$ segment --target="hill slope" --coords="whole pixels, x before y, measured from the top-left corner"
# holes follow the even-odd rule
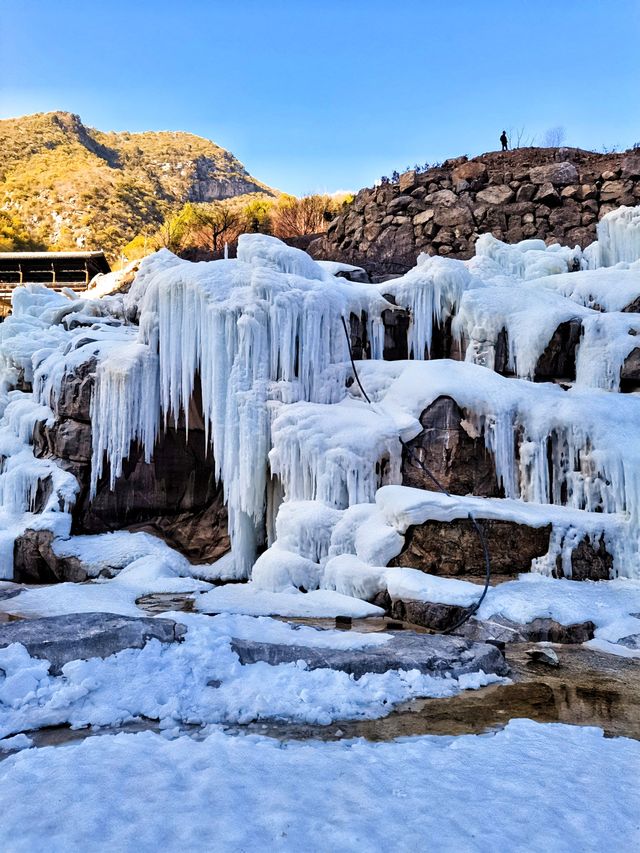
[[[58,249],[103,248],[112,255],[138,233],[148,227],[157,226],[168,212],[176,210],[187,201],[202,202],[259,192],[275,195],[273,190],[250,175],[243,166],[230,152],[203,138],[184,132],[105,133],[85,126],[77,115],[64,112],[53,112],[0,121],[0,209],[13,233],[26,234],[32,243]]]

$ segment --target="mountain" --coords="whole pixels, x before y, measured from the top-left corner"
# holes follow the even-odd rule
[[[255,193],[276,195],[275,191],[249,174],[233,154],[208,140],[185,132],[104,132],[85,126],[77,115],[66,112],[51,112],[0,121],[0,247],[4,249],[32,245],[55,249],[102,248],[113,257],[135,234],[158,227],[168,213],[176,212],[185,202],[206,202]]]

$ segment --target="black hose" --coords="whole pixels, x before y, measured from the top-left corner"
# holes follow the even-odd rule
[[[458,622],[442,631],[431,629],[436,633],[448,634],[458,629],[470,619],[479,609],[487,593],[490,584],[491,572],[490,552],[484,531],[473,515],[469,512],[467,517],[472,524],[478,536],[482,548],[485,567],[485,581],[483,590],[477,602],[467,610],[465,614]],[[403,448],[408,453],[434,484],[438,490],[448,497],[452,497],[431,471],[408,444],[400,438],[400,442]],[[355,379],[366,401],[371,405],[371,401],[360,380],[353,356],[350,336],[345,319],[341,317]]]
[[[366,392],[360,380],[355,364],[352,352],[350,336],[345,319],[341,315],[341,319],[347,342],[348,349],[351,362],[355,378],[359,387],[367,402],[371,405],[371,401]]]

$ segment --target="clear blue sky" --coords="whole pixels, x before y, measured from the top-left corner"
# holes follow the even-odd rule
[[[78,113],[86,123],[104,130],[178,129],[208,137],[234,152],[254,175],[272,185],[293,193],[358,188],[405,165],[495,149],[502,128],[526,127],[526,135],[541,137],[550,126],[564,125],[568,144],[585,147],[628,146],[640,140],[640,0],[466,0],[442,2],[423,0],[171,0],[0,0],[0,117],[60,109]]]

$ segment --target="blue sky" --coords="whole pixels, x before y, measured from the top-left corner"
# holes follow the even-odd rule
[[[232,150],[254,175],[276,187],[293,193],[358,188],[405,165],[495,149],[502,128],[525,128],[525,136],[541,138],[550,126],[565,126],[568,144],[597,149],[615,145],[625,148],[640,140],[640,0],[451,0],[444,2],[393,0],[226,0],[126,0],[0,0],[0,117],[60,109],[78,113],[86,123],[104,130],[176,129],[203,135]]]

